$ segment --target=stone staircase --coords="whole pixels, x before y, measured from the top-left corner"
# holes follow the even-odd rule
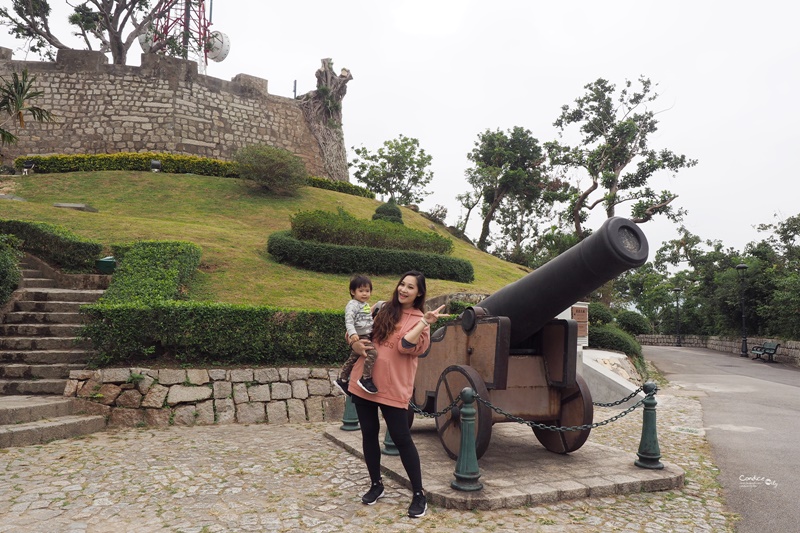
[[[41,261],[28,256],[21,264],[23,277],[21,284],[0,319],[0,447],[28,445],[66,438],[101,430],[106,426],[104,416],[81,414],[82,402],[62,397],[71,370],[84,369],[91,352],[89,342],[76,338],[81,325],[80,305],[96,301],[104,291],[97,289],[77,289],[59,288],[55,278],[44,274]]]

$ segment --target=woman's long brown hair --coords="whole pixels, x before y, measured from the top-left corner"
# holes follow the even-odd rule
[[[398,296],[398,288],[400,283],[408,276],[412,276],[416,278],[418,294],[413,303],[413,307],[424,312],[426,289],[426,284],[425,277],[420,271],[408,271],[401,276],[395,288],[392,298],[389,302],[384,303],[378,312],[374,320],[372,336],[372,340],[377,343],[384,341],[388,338],[395,329],[402,316],[403,311]]]

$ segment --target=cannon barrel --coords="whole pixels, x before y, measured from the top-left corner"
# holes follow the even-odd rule
[[[478,306],[491,315],[509,317],[511,325],[510,347],[515,347],[538,331],[559,313],[627,270],[643,265],[647,260],[649,248],[645,235],[636,224],[625,218],[615,217],[606,220],[600,229],[581,242],[524,277],[504,287],[482,301]],[[465,323],[475,322],[475,309],[468,309],[463,316]]]

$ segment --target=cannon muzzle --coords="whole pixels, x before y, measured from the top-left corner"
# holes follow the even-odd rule
[[[533,335],[558,314],[590,293],[629,269],[639,267],[646,262],[649,250],[646,238],[639,226],[625,218],[614,217],[607,219],[600,229],[578,244],[534,271],[494,293],[479,304],[480,310],[472,308],[465,310],[461,323],[467,329],[476,321],[476,313],[509,317],[511,325],[510,347],[514,348]]]

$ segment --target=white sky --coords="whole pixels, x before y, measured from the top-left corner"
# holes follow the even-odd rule
[[[428,210],[438,203],[448,208],[447,223],[454,224],[460,211],[455,195],[465,190],[464,171],[470,164],[466,157],[480,132],[523,126],[543,143],[557,136],[553,123],[562,107],[583,94],[583,86],[602,76],[618,86],[643,74],[658,84],[660,129],[651,139],[652,149],[668,148],[699,160],[699,165],[673,176],[666,172],[649,182],[655,190],[668,189],[680,195],[674,205],[688,209],[685,226],[703,239],[717,239],[737,249],[761,237],[752,226],[799,214],[800,187],[795,162],[800,142],[797,96],[800,83],[800,5],[784,1],[595,1],[538,2],[533,0],[396,0],[389,2],[358,0],[279,2],[260,0],[216,0],[213,7],[213,29],[230,35],[231,53],[223,63],[209,63],[208,74],[226,80],[241,72],[269,80],[270,93],[291,97],[295,79],[299,95],[315,88],[314,74],[322,58],[332,57],[336,71],[346,66],[353,74],[343,105],[346,147],[363,145],[372,150],[401,134],[417,138],[433,159],[433,193],[420,206]],[[662,241],[676,237],[675,227],[667,221],[642,225],[651,245],[651,260]],[[66,12],[66,2],[50,0],[56,15]],[[140,49],[134,44],[128,63],[138,65]],[[0,45],[18,46],[0,29]],[[603,218],[591,219],[589,226],[598,227]],[[467,233],[477,238],[477,226]]]

